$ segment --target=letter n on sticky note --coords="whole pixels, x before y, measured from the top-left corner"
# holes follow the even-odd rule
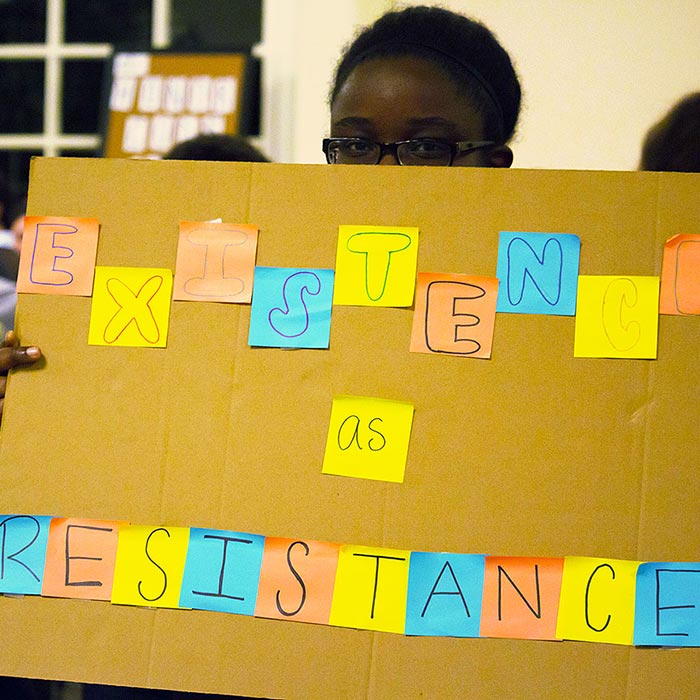
[[[175,527],[154,527],[129,525],[120,527],[118,541],[115,571],[111,603],[118,604],[159,607],[178,608],[189,539],[189,528]]]
[[[95,345],[141,347],[166,347],[172,289],[172,273],[169,269],[153,268],[97,267],[95,271],[95,281],[88,337],[88,344]]]
[[[661,278],[660,301],[659,308],[661,314],[676,315],[700,315],[700,234],[693,235],[683,234],[670,238],[666,243],[664,248]]]
[[[92,294],[94,272],[98,240],[99,223],[97,219],[84,218],[27,216],[24,220],[24,229],[17,284],[17,291],[26,293],[88,296]]]
[[[340,550],[330,620],[330,625],[399,633],[404,634],[405,620],[410,551],[343,545]]]
[[[575,327],[574,356],[578,357],[655,359],[657,352],[659,288],[659,277],[623,276],[580,276],[579,281]]]
[[[174,282],[173,298],[177,300],[247,303],[251,302],[258,233],[255,225],[181,221]]]
[[[44,580],[42,590],[42,596],[102,600],[110,601],[111,597],[118,538],[119,527],[126,524],[121,522],[68,518],[54,518],[50,526]]]
[[[403,482],[414,410],[413,404],[385,399],[350,396],[340,396],[333,400],[322,473],[394,482]]]
[[[336,276],[333,303],[339,305],[408,307],[412,305],[415,286],[418,244],[418,227],[356,226],[341,225],[339,231],[335,270]]]
[[[419,273],[416,291],[415,307],[410,348],[410,352],[437,353],[479,358],[489,358],[491,354],[499,282],[497,278],[452,274]]]
[[[481,625],[481,635],[486,637],[555,640],[559,603],[564,562],[564,558],[486,557]]]

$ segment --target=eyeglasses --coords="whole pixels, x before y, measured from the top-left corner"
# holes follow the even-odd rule
[[[365,138],[355,137],[327,138],[323,140],[323,148],[328,164],[361,164],[374,165],[379,163],[385,153],[393,155],[400,165],[450,166],[456,155],[468,153],[483,148],[495,145],[495,141],[464,141],[452,142],[426,138],[407,140],[389,143],[378,143]]]

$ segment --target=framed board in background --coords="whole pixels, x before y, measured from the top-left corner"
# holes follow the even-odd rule
[[[258,97],[259,65],[255,58],[246,53],[215,53],[117,52],[114,56],[105,92],[107,96],[103,113],[103,141],[102,156],[107,157],[159,158],[175,144],[203,133],[223,133],[247,135],[256,131],[258,113]]]

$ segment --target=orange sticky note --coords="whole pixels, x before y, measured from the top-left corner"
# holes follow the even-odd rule
[[[479,358],[490,358],[496,314],[496,307],[499,282],[497,278],[454,274],[418,273],[410,352],[437,353]]]
[[[659,278],[651,276],[579,276],[576,311],[574,357],[655,359],[657,352],[659,289]]]
[[[42,592],[43,596],[100,600],[111,600],[119,528],[122,522],[72,518],[53,518],[50,523]]]
[[[174,283],[173,298],[177,300],[247,303],[251,302],[258,233],[258,229],[255,225],[185,221],[180,223],[180,229]]]
[[[178,608],[183,575],[189,540],[189,528],[175,527],[155,527],[129,525],[120,527],[117,551],[115,571],[111,602],[117,604],[159,607]]]
[[[485,569],[480,632],[481,636],[510,638],[556,640],[556,630],[560,593],[564,563],[564,558],[487,557],[485,559]]]
[[[322,624],[328,624],[330,613],[340,545],[334,543],[266,537],[254,616]]]
[[[172,272],[168,269],[156,268],[98,267],[95,270],[95,280],[88,337],[88,343],[92,345],[139,347],[166,347],[172,291]]]
[[[661,278],[660,299],[659,309],[661,314],[676,315],[700,315],[700,234],[689,235],[684,234],[674,236],[666,241],[664,249]]]
[[[17,291],[27,293],[90,296],[92,291],[98,240],[99,222],[93,218],[25,216],[17,285]]]
[[[557,636],[562,639],[629,645],[633,644],[636,583],[636,576],[640,561],[572,557],[565,557],[557,630]]]
[[[405,626],[410,551],[349,545],[343,545],[340,550],[330,621],[330,625],[391,632],[403,634]]]

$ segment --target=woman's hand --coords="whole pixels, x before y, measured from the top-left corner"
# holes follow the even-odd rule
[[[41,357],[41,353],[40,349],[34,346],[19,346],[19,339],[14,331],[8,331],[5,336],[0,348],[0,420],[1,420],[5,394],[7,377],[7,372],[16,367],[33,364]]]

